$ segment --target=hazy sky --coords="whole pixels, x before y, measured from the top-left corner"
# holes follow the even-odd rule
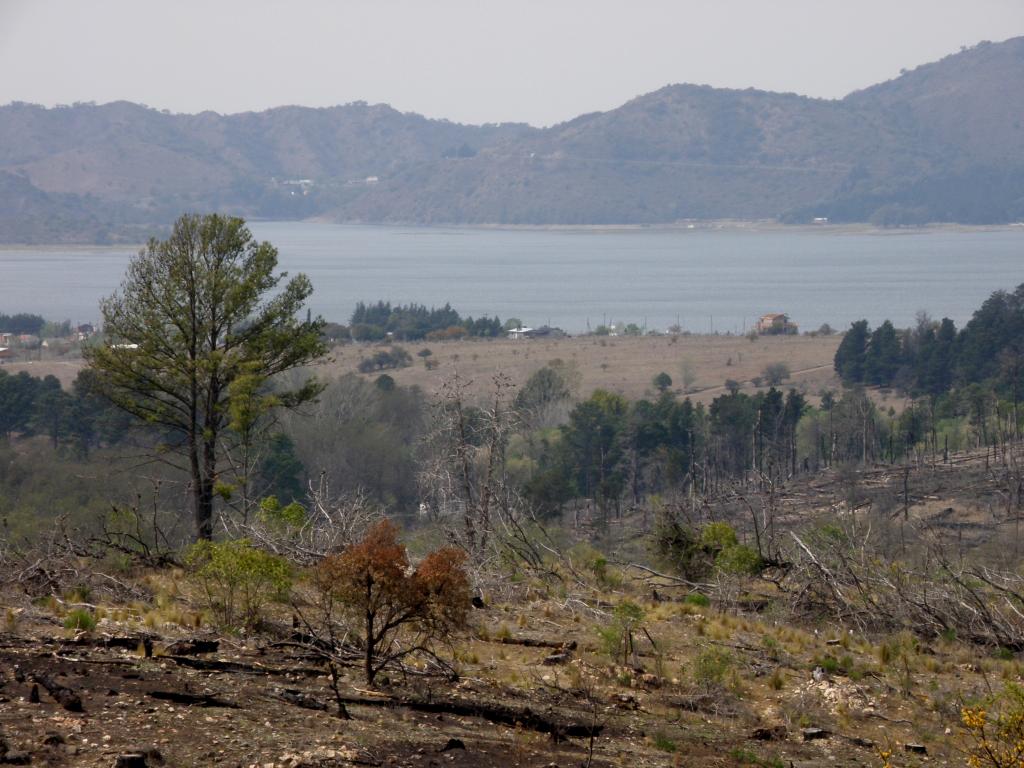
[[[1024,0],[505,0],[58,0],[0,0],[0,103],[18,100],[48,104],[125,99],[175,111],[243,111],[287,104],[322,106],[361,100],[389,103],[399,109],[464,122],[528,121],[539,126],[561,121],[581,113],[612,108],[637,95],[677,81],[787,91],[822,97],[838,97],[984,39],[997,40],[1024,34]]]

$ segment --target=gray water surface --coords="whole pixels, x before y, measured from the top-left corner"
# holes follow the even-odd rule
[[[806,331],[827,323],[838,329],[861,317],[875,325],[888,317],[899,326],[910,326],[918,309],[963,324],[994,289],[1012,289],[1024,281],[1024,227],[985,231],[924,230],[907,232],[851,233],[832,230],[775,230],[756,232],[737,230],[511,230],[359,226],[288,222],[252,222],[253,235],[278,246],[282,270],[307,273],[313,282],[312,310],[330,320],[346,322],[357,301],[417,302],[428,305],[452,304],[463,316],[486,314],[521,318],[528,326],[549,323],[577,333],[602,323],[634,322],[658,330],[677,322],[693,332],[741,332],[763,313],[783,310]],[[33,312],[54,320],[97,321],[99,299],[116,289],[135,247],[91,248],[64,246],[40,248],[0,248],[0,313]]]

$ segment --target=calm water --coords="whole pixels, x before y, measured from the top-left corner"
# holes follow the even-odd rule
[[[357,301],[382,299],[438,305],[449,302],[464,315],[497,314],[503,319],[515,316],[532,326],[549,323],[576,333],[605,322],[634,322],[660,329],[678,321],[690,331],[741,331],[763,312],[785,311],[805,330],[826,322],[839,329],[864,316],[874,324],[888,318],[905,327],[920,309],[964,323],[990,292],[1024,283],[1024,227],[995,231],[856,234],[797,231],[750,232],[736,231],[523,231],[384,227],[262,222],[250,225],[255,235],[278,245],[282,269],[307,272],[314,284],[313,311],[331,320],[346,321]],[[0,312],[30,312],[78,322],[98,320],[98,299],[116,289],[133,248],[0,248]]]

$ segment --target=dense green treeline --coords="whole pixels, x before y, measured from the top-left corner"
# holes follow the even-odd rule
[[[388,334],[399,340],[417,340],[427,338],[458,338],[463,336],[482,337],[496,337],[502,335],[503,327],[498,317],[463,318],[448,303],[440,308],[431,308],[413,303],[406,305],[393,305],[389,302],[379,301],[374,304],[358,303],[350,320],[351,337],[356,340],[381,340]]]
[[[1021,373],[1024,366],[1024,283],[1013,292],[997,291],[990,296],[960,331],[948,317],[937,322],[925,315],[919,316],[915,329],[897,330],[888,319],[875,329],[870,329],[865,319],[853,323],[838,348],[834,362],[836,371],[845,384],[894,387],[913,395],[942,396],[955,389],[976,385],[988,386],[1014,401],[1018,399]]]
[[[23,371],[12,375],[0,369],[0,439],[8,439],[14,432],[25,436],[44,435],[49,438],[54,448],[68,448],[83,457],[99,446],[120,443],[127,439],[131,426],[129,418],[95,393],[93,373],[86,368],[76,379],[70,392],[63,390],[58,379],[51,375],[41,379],[30,375]]]
[[[70,391],[64,390],[55,376],[33,377],[23,371],[12,375],[0,369],[0,441],[9,442],[14,433],[23,438],[45,436],[54,449],[74,460],[88,460],[93,451],[124,445],[134,449],[166,446],[170,436],[153,427],[141,426],[125,413],[96,392],[94,371],[85,368],[76,378]],[[278,495],[289,500],[302,497],[305,492],[305,474],[290,437],[276,429],[264,434],[258,466],[252,473],[262,479],[262,492]]]
[[[519,469],[524,494],[541,514],[553,515],[575,500],[586,499],[606,510],[620,510],[623,503],[637,506],[653,495],[689,494],[712,495],[732,487],[768,487],[803,473],[846,463],[903,461],[929,448],[956,450],[971,446],[979,429],[997,422],[987,401],[973,411],[971,403],[950,403],[942,412],[913,403],[900,414],[878,408],[861,388],[823,393],[819,406],[810,405],[806,396],[794,388],[784,392],[775,388],[750,394],[734,391],[716,398],[708,407],[665,391],[657,399],[630,401],[601,389],[573,407],[562,425],[533,432],[512,448],[513,466],[521,456],[526,469]]]
[[[40,316],[32,314],[22,313],[11,315],[0,313],[0,332],[16,334],[24,334],[39,335],[46,323],[44,318]]]

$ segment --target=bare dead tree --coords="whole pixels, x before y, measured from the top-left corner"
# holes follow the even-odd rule
[[[500,372],[494,375],[492,393],[481,407],[470,406],[467,396],[468,382],[456,374],[444,384],[434,410],[434,424],[423,444],[424,462],[419,477],[421,496],[430,513],[441,523],[450,539],[466,550],[477,564],[481,563],[494,552],[491,546],[498,518],[502,518],[506,525],[518,515],[515,508],[518,497],[513,491],[506,475],[505,450],[517,419],[510,401],[512,385],[508,377]]]
[[[358,539],[376,522],[383,518],[383,510],[362,492],[339,495],[332,494],[326,473],[322,473],[316,482],[310,481],[303,521],[296,525],[259,513],[252,515],[247,523],[226,518],[222,522],[225,529],[232,537],[245,537],[261,548],[299,564],[308,565],[317,562],[327,555],[341,551]]]
[[[945,546],[927,531],[914,530],[920,542],[920,555],[909,561],[889,561],[880,555],[879,533],[871,530],[871,525],[857,527],[851,523],[842,535],[832,534],[812,539],[790,532],[797,548],[793,555],[794,568],[786,585],[795,609],[825,613],[866,630],[883,631],[909,630],[924,638],[953,635],[965,641],[984,646],[1024,651],[1024,577],[1015,571],[999,570],[950,555]]]

